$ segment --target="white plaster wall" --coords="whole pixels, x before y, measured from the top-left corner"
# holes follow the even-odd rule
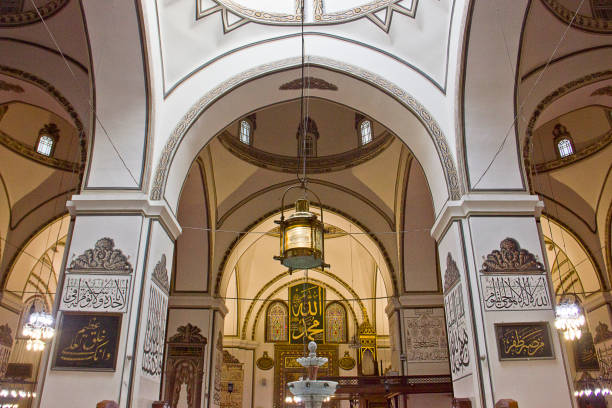
[[[487,363],[491,370],[495,401],[505,398],[515,399],[520,405],[529,408],[542,406],[571,407],[571,398],[564,367],[564,358],[561,348],[559,337],[554,327],[554,315],[552,310],[509,312],[484,311],[482,304],[480,304],[484,320],[484,335],[486,339]],[[482,263],[482,258],[495,249],[499,249],[499,242],[508,237],[515,238],[523,248],[538,256],[539,261],[543,260],[537,226],[533,217],[469,217],[469,224],[471,240],[471,249],[468,262],[471,268],[479,270]],[[555,358],[551,360],[499,361],[495,334],[494,323],[524,322],[548,321],[551,333]],[[539,381],[530,381],[525,376],[525,369],[529,369],[529,377]],[[479,276],[480,272],[476,272],[473,276]]]
[[[122,317],[116,369],[112,372],[78,371],[79,384],[78,392],[74,392],[75,371],[54,370],[50,361],[47,366],[41,396],[41,407],[61,406],[74,408],[88,406],[92,403],[92,396],[118,401],[128,381],[122,384],[122,380],[131,368],[130,363],[126,358],[126,349],[128,345],[128,328],[134,324],[130,319],[130,315],[134,308],[135,303],[133,295],[129,300],[130,305],[127,312]],[[87,249],[93,248],[97,240],[103,237],[109,237],[114,240],[116,249],[120,249],[128,259],[133,268],[132,277],[132,285],[140,279],[142,272],[139,262],[142,256],[141,248],[142,242],[146,237],[142,230],[142,217],[131,215],[93,216],[80,216],[76,218],[67,262],[69,266],[72,257],[80,255]],[[57,334],[49,348],[52,357],[57,352],[56,348]],[[66,401],[66,393],[69,389],[72,393],[70,400]],[[56,317],[57,321],[61,323],[61,312]]]

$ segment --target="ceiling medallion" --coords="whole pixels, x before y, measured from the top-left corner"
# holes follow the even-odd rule
[[[397,12],[410,17],[415,17],[418,0],[344,0],[339,3],[328,0],[281,0],[273,2],[260,2],[260,8],[253,8],[253,2],[246,0],[197,0],[196,17],[198,19],[220,12],[225,34],[249,22],[276,25],[300,25],[302,21],[300,10],[304,1],[305,15],[304,25],[327,25],[344,23],[363,18],[367,18],[387,33],[390,26],[393,12]],[[333,6],[341,8],[332,10]]]

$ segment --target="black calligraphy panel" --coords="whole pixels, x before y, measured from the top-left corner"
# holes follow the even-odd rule
[[[150,290],[148,313],[145,333],[142,368],[145,373],[151,376],[161,376],[162,372],[163,353],[165,338],[166,323],[167,303],[167,298],[162,291],[152,284]]]
[[[66,369],[88,371],[114,371],[116,366],[117,354],[121,325],[121,314],[69,313],[64,313],[60,325],[59,336],[56,347],[53,365],[53,369]]]
[[[498,346],[498,351],[500,360],[534,359],[554,359],[553,348],[548,323],[546,322],[531,322],[529,323],[507,323],[495,325],[496,338]]]
[[[325,325],[324,319],[325,289],[318,285],[310,283],[300,283],[289,288],[289,306],[290,310],[289,329],[289,340],[290,344],[302,344],[306,342],[314,341],[318,343],[324,343],[324,331]]]
[[[574,359],[576,368],[576,371],[583,371],[587,370],[598,371],[600,368],[595,348],[592,336],[590,332],[587,331],[582,333],[581,338],[573,342]]]

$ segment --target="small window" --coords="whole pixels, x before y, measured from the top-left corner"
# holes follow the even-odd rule
[[[573,154],[574,153],[571,141],[569,139],[565,138],[558,141],[557,145],[560,157],[562,158],[567,157]]]
[[[37,150],[38,154],[39,153],[46,156],[51,156],[53,149],[54,145],[54,141],[53,138],[47,135],[41,135],[38,141]]]
[[[298,157],[306,156],[307,157],[317,157],[317,142],[319,137],[319,133],[315,121],[310,118],[311,117],[306,117],[303,123],[300,123],[296,135],[298,142]],[[303,126],[305,122],[306,128],[305,132],[303,132]]]
[[[251,143],[251,126],[249,122],[243,119],[240,123],[240,141],[245,144],[250,145]]]
[[[363,120],[360,125],[361,146],[367,144],[372,141],[372,135],[371,122],[368,120]]]

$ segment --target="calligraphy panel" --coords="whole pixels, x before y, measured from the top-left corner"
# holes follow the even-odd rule
[[[507,275],[485,275],[481,276],[481,285],[483,293],[484,305],[486,311],[504,311],[527,310],[546,310],[552,308],[548,287],[547,279],[545,275]]]
[[[300,283],[289,288],[289,305],[290,309],[289,330],[289,340],[290,344],[301,344],[305,342],[314,341],[318,343],[324,343],[325,339],[324,332],[324,317],[325,289],[318,285],[310,283]]]
[[[499,356],[499,360],[549,359],[554,359],[553,347],[548,324],[547,322],[531,322],[529,323],[507,323],[495,324],[495,330]]]
[[[582,333],[581,337],[573,342],[574,359],[576,371],[597,371],[601,369],[598,361],[592,335],[587,331]]]
[[[121,324],[121,314],[63,313],[60,325],[59,336],[56,346],[53,364],[53,369],[77,370],[86,371],[115,371]]]
[[[159,289],[155,285],[151,285],[150,290],[147,324],[145,332],[144,343],[142,367],[143,372],[153,377],[158,377],[162,375],[163,353],[165,340],[167,301],[166,295]]]
[[[403,313],[405,336],[407,362],[443,362],[448,360],[448,354],[447,341],[443,308],[424,308],[404,309]]]
[[[60,307],[62,311],[118,312],[125,313],[128,307],[129,294],[131,281],[131,275],[104,275],[82,274],[66,274]]]
[[[466,320],[465,307],[461,283],[457,283],[450,289],[445,294],[444,298],[447,330],[449,354],[449,360],[453,382],[471,373],[470,366],[471,355],[469,345],[468,325]]]

